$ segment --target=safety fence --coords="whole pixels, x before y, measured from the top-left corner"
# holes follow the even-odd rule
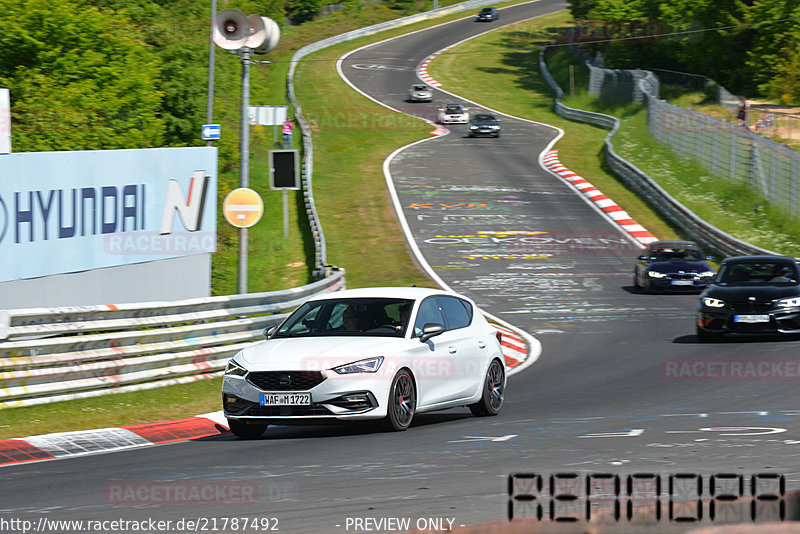
[[[296,96],[294,88],[294,75],[299,62],[308,55],[341,43],[350,41],[383,31],[442,16],[493,4],[493,0],[468,0],[468,1],[397,19],[337,35],[300,48],[292,56],[287,77],[287,90],[291,104],[294,108],[294,114],[302,133],[303,147],[303,163],[301,177],[305,205],[315,246],[315,277],[326,276],[333,267],[327,264],[326,245],[323,229],[316,208],[313,192],[313,142],[311,128],[302,113],[302,107]]]
[[[115,392],[139,390],[219,376],[230,358],[243,348],[262,337],[263,330],[282,321],[288,313],[310,297],[341,289],[345,286],[344,270],[335,270],[330,276],[306,286],[280,291],[204,298],[179,301],[55,308],[0,310],[0,409],[95,396]]]
[[[646,174],[631,163],[620,156],[615,152],[612,140],[619,127],[619,120],[614,116],[567,107],[562,103],[563,91],[548,70],[545,59],[547,46],[539,52],[539,65],[541,74],[556,95],[555,102],[555,112],[568,119],[593,124],[611,130],[604,140],[605,161],[611,170],[624,181],[627,186],[643,198],[664,217],[701,245],[708,251],[723,257],[752,254],[774,254],[774,253],[739,240],[702,220],[675,199]]]
[[[759,193],[767,200],[795,218],[800,218],[800,190],[799,180],[800,155],[784,144],[775,142],[755,132],[768,133],[778,128],[774,114],[748,112],[750,116],[741,123],[712,116],[665,102],[659,95],[660,77],[671,84],[692,88],[716,86],[717,102],[728,110],[737,109],[741,102],[728,91],[709,78],[659,69],[658,75],[646,70],[627,70],[605,69],[585,62],[590,72],[589,92],[597,97],[629,102],[643,102],[647,107],[647,125],[652,136],[682,156],[693,158],[711,173],[713,179],[720,181],[723,187],[733,184],[746,184]]]

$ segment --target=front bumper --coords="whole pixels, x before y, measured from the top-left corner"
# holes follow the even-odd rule
[[[687,279],[683,278],[673,278],[669,277],[663,278],[648,278],[649,286],[651,290],[665,292],[699,292],[703,290],[707,287],[708,281],[701,278]]]
[[[468,124],[468,117],[464,116],[455,115],[445,116],[447,115],[439,117],[442,124]]]
[[[697,326],[710,333],[771,334],[795,334],[800,333],[800,308],[789,308],[760,313],[746,313],[729,310],[714,310],[703,308],[698,311],[696,316]],[[769,321],[755,322],[753,316],[767,316]]]
[[[311,404],[299,406],[261,406],[259,397],[268,390],[258,388],[246,378],[234,376],[225,376],[222,384],[223,410],[226,418],[255,422],[281,422],[285,423],[322,420],[379,419],[385,417],[390,385],[384,377],[377,377],[366,374],[340,375],[325,370],[325,380],[309,389],[280,393],[311,393]]]

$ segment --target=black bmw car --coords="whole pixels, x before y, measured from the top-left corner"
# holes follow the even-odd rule
[[[717,341],[724,333],[757,334],[800,334],[800,272],[795,258],[780,256],[742,256],[729,258],[723,261],[714,280],[700,296],[696,318],[696,332],[699,342]]]
[[[484,136],[500,137],[500,121],[493,115],[485,113],[481,113],[473,116],[470,122],[469,131],[469,137]]]
[[[642,255],[640,255],[634,269],[633,283],[636,287],[647,292],[695,292],[703,290],[714,276],[714,272],[707,262],[713,258],[705,256],[698,245],[689,241],[657,241],[649,244]]]

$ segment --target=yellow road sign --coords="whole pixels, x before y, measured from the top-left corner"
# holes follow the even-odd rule
[[[230,192],[223,201],[223,212],[227,221],[234,226],[241,228],[247,228],[257,223],[263,215],[263,202],[260,196],[253,190],[246,188],[239,188]]]

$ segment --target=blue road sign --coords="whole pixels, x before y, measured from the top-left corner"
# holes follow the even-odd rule
[[[220,139],[221,132],[219,124],[208,124],[202,126],[202,140],[216,140]]]

